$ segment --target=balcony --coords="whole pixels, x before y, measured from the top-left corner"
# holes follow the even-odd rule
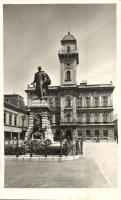
[[[76,122],[77,127],[79,125],[84,126],[88,126],[86,127],[91,126],[109,126],[109,125],[113,126],[114,125],[113,122],[97,122],[99,123],[95,122]]]
[[[114,123],[112,122],[97,122],[99,123],[93,122],[79,122],[77,121],[73,122],[69,121],[71,122],[61,121],[60,124],[60,126],[66,126],[71,127],[80,126],[84,127],[87,126],[85,127],[95,126],[93,127],[97,126],[101,127],[102,126],[114,126]]]
[[[75,121],[70,121],[72,120],[68,121],[62,121],[61,120],[60,125],[72,126],[75,126],[77,122]]]
[[[63,50],[59,50],[58,55],[61,62],[63,59],[70,59],[70,58],[78,60],[77,61],[77,65],[79,63],[78,52],[77,50],[69,50],[71,51]]]
[[[72,107],[70,106],[66,106],[65,105],[64,110],[72,110]]]
[[[58,54],[78,54],[78,51],[77,50],[73,50],[67,51],[67,49],[65,50],[60,50],[59,49]]]
[[[102,106],[97,106],[99,107],[95,106],[88,106],[80,107],[78,105],[76,109],[79,110],[88,110],[86,109],[91,110],[109,110],[109,109],[113,110],[114,109],[113,106],[104,106],[106,107]]]

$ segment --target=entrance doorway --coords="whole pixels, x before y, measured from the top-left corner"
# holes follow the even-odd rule
[[[99,135],[99,130],[95,130],[95,137],[98,137]]]
[[[72,133],[70,129],[69,128],[66,132],[66,140],[68,137],[71,141],[72,139]]]

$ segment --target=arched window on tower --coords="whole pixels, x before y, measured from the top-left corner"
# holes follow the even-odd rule
[[[67,46],[67,53],[70,53],[70,46]]]
[[[66,81],[71,81],[71,73],[72,72],[68,71],[66,73]]]

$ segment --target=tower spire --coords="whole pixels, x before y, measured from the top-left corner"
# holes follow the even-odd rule
[[[68,26],[67,24],[68,30],[68,34],[70,31],[70,15],[68,13]]]

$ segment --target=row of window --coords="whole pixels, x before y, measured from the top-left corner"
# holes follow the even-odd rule
[[[101,96],[101,103],[99,97],[93,97],[93,107],[100,107],[98,106],[107,107],[108,105],[108,98],[107,96],[103,96],[102,98]],[[84,101],[82,97],[78,97],[76,103],[77,107],[92,107],[91,99],[90,97],[86,97],[85,96]],[[51,107],[55,106],[59,106],[60,103],[58,98],[52,98],[54,99],[50,99],[49,102],[49,103]],[[70,98],[66,98],[65,101],[65,107],[72,107],[72,99]],[[110,99],[110,101],[110,107],[112,104]]]
[[[68,46],[64,46],[66,45],[62,46],[63,48],[62,47],[62,52],[67,53],[69,53],[77,50],[76,44],[71,44]]]
[[[16,132],[10,132],[12,133],[8,132],[5,132],[5,138],[4,136],[5,140],[12,140],[17,139],[24,140],[25,138],[25,132],[20,133],[20,139],[18,133]]]
[[[93,116],[93,120],[95,123],[104,122],[102,123],[107,123],[108,121],[109,114],[107,113],[102,113],[102,121],[100,118],[100,113],[95,113]],[[87,113],[85,117],[83,114],[78,114],[78,122],[83,123],[85,120],[86,123],[90,123],[91,122],[91,118],[92,118],[90,113]],[[65,121],[68,122],[72,122],[72,114],[71,113],[67,113],[66,115],[65,113]]]
[[[86,130],[86,137],[91,137],[91,130]],[[108,137],[108,130],[103,130],[103,135],[104,137]],[[94,133],[95,138],[96,137],[100,135],[99,132],[99,130],[95,130]],[[78,134],[78,136],[82,136],[82,131],[79,131]]]
[[[4,115],[4,125],[15,126],[17,126],[18,122],[18,118],[16,114],[9,113],[5,112]],[[21,119],[22,123],[22,125],[24,125],[25,119],[23,116]]]
[[[108,105],[108,97],[106,96],[104,97],[102,97],[102,101],[101,104],[103,107],[107,107]],[[85,107],[91,107],[91,98],[89,97],[85,97],[85,102],[84,100]],[[99,101],[99,97],[94,97],[93,105],[94,104],[93,106],[95,107],[99,107],[100,103]],[[65,102],[65,107],[71,107],[72,105],[72,100],[68,98],[67,98]],[[77,107],[83,107],[83,102],[82,97],[81,97],[77,99]],[[111,106],[111,101],[110,104]]]
[[[101,100],[101,106],[106,107],[108,106],[108,97],[107,96],[103,96]],[[99,97],[94,97],[93,100],[93,106],[95,107],[99,107],[100,106],[100,102]],[[91,98],[89,97],[85,97],[85,106],[87,107],[91,107]],[[82,97],[81,97],[77,99],[77,107],[83,107],[83,105],[82,100],[83,102]]]
[[[12,124],[12,114],[10,113],[8,113],[8,124],[7,121],[7,113],[4,113],[4,124],[6,125],[7,124],[11,126],[12,125],[16,126],[17,124],[17,115],[14,115],[14,120]],[[13,125],[13,123],[14,123],[14,124]]]

